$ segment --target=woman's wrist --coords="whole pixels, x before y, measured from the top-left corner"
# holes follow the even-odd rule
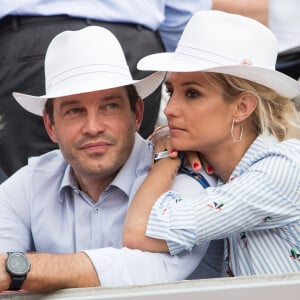
[[[164,171],[166,171],[169,169],[175,169],[176,171],[177,172],[180,167],[182,163],[182,159],[178,156],[179,157],[171,157],[168,152],[169,151],[165,151],[161,152],[155,153],[154,158],[154,166],[164,166]]]

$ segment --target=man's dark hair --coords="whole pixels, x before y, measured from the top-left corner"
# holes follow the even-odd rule
[[[137,111],[136,110],[136,106],[139,98],[139,96],[134,85],[128,85],[124,87],[126,88],[130,104],[130,107],[133,112]],[[53,98],[46,100],[45,109],[46,112],[49,116],[52,124],[54,123],[53,110]]]

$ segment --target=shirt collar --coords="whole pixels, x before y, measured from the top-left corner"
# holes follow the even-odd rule
[[[149,171],[151,164],[152,158],[153,146],[151,142],[143,139],[139,134],[135,134],[135,141],[134,146],[130,155],[128,159],[115,178],[111,184],[111,185],[121,189],[129,198],[132,186],[137,177]]]
[[[129,197],[131,190],[133,184],[136,178],[141,175],[148,171],[151,166],[151,162],[152,156],[153,146],[151,142],[143,139],[138,133],[136,133],[134,146],[128,159],[112,182],[107,188],[115,187],[121,190]],[[78,185],[73,173],[71,166],[68,164],[65,170],[60,187],[58,193],[58,199],[62,201],[66,192],[71,189],[79,191]]]
[[[248,170],[251,165],[253,165],[253,162],[257,160],[261,156],[263,152],[278,142],[274,136],[270,135],[259,135],[250,146],[231,175],[229,179],[229,181],[230,181],[239,176],[247,170]]]

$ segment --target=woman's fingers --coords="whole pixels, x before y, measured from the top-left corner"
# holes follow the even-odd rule
[[[194,151],[186,151],[184,152],[187,162],[186,164],[191,166],[194,171],[199,171],[202,167],[201,161],[200,160],[199,153]]]
[[[166,125],[162,125],[158,127],[154,130],[154,131],[148,138],[155,146],[157,142],[161,137],[168,136],[169,136],[169,127]]]
[[[167,125],[163,125],[155,129],[155,131],[147,138],[154,144],[154,148],[153,159],[156,153],[161,153],[167,151],[169,152],[169,156],[175,158],[180,154],[177,150],[171,148],[170,141],[169,128]],[[183,152],[185,163],[185,165],[189,165],[195,171],[199,171],[202,167],[206,172],[206,173],[210,175],[214,173],[214,171],[212,167],[200,153],[195,151],[185,151]],[[162,154],[165,155],[167,154]]]
[[[201,155],[201,153],[193,151],[185,151],[184,153],[186,160],[186,165],[189,165],[195,171],[199,171],[202,167],[208,175],[212,175],[214,172],[213,168],[212,167],[207,161],[203,155]]]

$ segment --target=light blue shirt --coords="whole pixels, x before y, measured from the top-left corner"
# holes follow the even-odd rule
[[[269,274],[300,271],[300,141],[295,139],[279,143],[272,137],[259,136],[247,151],[233,172],[228,182],[224,184],[221,180],[216,187],[210,187],[203,191],[195,198],[187,197],[175,191],[170,191],[160,197],[153,207],[147,230],[147,235],[153,237],[167,240],[171,253],[175,254],[183,250],[189,250],[196,244],[202,241],[229,237],[230,259],[229,263],[234,275],[246,275]],[[168,203],[168,211],[162,214],[162,209]]]
[[[0,18],[8,14],[17,15],[53,15],[66,14],[73,17],[89,18],[95,20],[101,21],[133,23],[142,25],[153,30],[159,30],[167,51],[174,51],[183,29],[190,18],[196,11],[203,10],[209,10],[212,6],[212,0],[124,0],[1,0],[0,11]]]
[[[86,194],[79,189],[72,175],[72,171],[59,150],[55,150],[41,156],[30,159],[28,165],[18,171],[0,186],[0,253],[11,251],[33,251],[53,253],[71,253],[85,250],[91,259],[97,272],[102,286],[109,286],[143,284],[172,281],[185,279],[197,266],[205,253],[208,244],[204,243],[195,249],[194,253],[187,253],[177,256],[172,256],[168,254],[150,253],[122,248],[122,233],[123,225],[128,206],[133,196],[147,174],[151,165],[153,148],[150,142],[146,141],[136,134],[136,141],[130,157],[111,184],[106,188],[96,203]],[[189,197],[199,193],[202,189],[201,185],[195,180],[185,175],[179,175],[174,185],[175,190],[181,191]],[[211,184],[216,184],[212,179],[208,178]]]

